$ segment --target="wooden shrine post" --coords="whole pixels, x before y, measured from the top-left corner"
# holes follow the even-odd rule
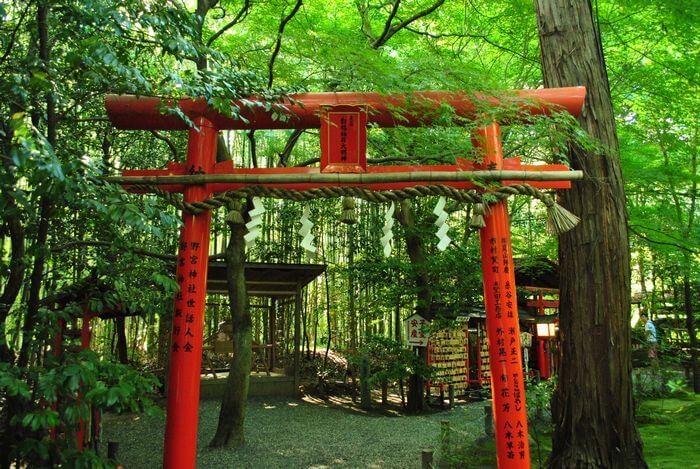
[[[203,333],[203,325],[206,294],[207,269],[209,250],[211,213],[207,211],[194,215],[183,211],[183,227],[181,232],[177,262],[176,278],[181,288],[175,299],[172,329],[164,455],[163,467],[168,468],[194,468],[196,464],[197,436]],[[207,173],[215,163],[217,130],[206,118],[199,118],[194,121],[198,129],[190,129],[186,166],[190,173]],[[205,186],[189,185],[184,189],[184,199],[188,202],[200,201],[210,196]]]
[[[486,307],[490,362],[493,417],[496,436],[498,467],[504,468],[530,469],[530,460],[525,393],[522,365],[514,267],[512,252],[507,204],[505,200],[490,206],[485,217],[485,227],[480,230],[484,298]],[[504,164],[499,125],[494,123],[481,130],[475,143],[482,151],[483,163],[500,170]]]

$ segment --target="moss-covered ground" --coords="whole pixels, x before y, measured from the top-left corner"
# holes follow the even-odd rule
[[[639,428],[644,445],[644,454],[650,468],[661,468],[666,469],[681,468],[685,469],[700,468],[700,396],[688,396],[683,398],[662,399],[645,401],[640,406],[638,414]]]
[[[637,412],[638,427],[643,441],[645,459],[650,469],[700,469],[700,396],[688,395],[681,397],[647,400],[641,403]],[[476,444],[457,450],[460,454],[452,458],[460,462],[455,467],[495,467],[495,443],[491,440],[479,440]],[[551,450],[551,433],[540,431],[536,435],[540,445],[531,444],[532,467],[546,467],[545,463]],[[532,427],[530,433],[533,437]]]

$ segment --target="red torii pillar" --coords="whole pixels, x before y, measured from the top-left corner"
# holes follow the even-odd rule
[[[264,182],[264,178],[273,175],[321,175],[323,168],[267,168],[259,169],[233,168],[230,162],[215,164],[217,131],[228,129],[316,128],[321,126],[319,114],[329,106],[365,106],[371,110],[367,115],[369,121],[383,127],[425,125],[429,123],[408,114],[398,121],[390,109],[405,103],[406,95],[385,96],[374,93],[312,93],[293,97],[305,105],[291,112],[296,119],[276,120],[270,111],[241,109],[246,121],[230,119],[209,108],[203,100],[182,99],[178,104],[198,128],[189,130],[187,164],[170,164],[167,170],[142,170],[125,172],[122,184],[130,184],[128,176],[152,176],[153,183],[172,192],[184,192],[185,202],[201,201],[214,192],[240,189],[252,184],[301,190],[325,186],[360,186],[375,190],[395,190],[422,184],[420,173],[469,171],[475,169],[473,164],[462,160],[455,165],[424,166],[354,167],[351,172],[382,173],[413,172],[416,178],[386,183],[336,183],[304,178],[303,182]],[[492,387],[499,468],[529,468],[529,455],[524,386],[521,365],[514,275],[506,201],[493,205],[485,217],[485,227],[480,231],[492,375]],[[204,212],[196,215],[183,213],[184,225],[181,235],[176,276],[181,289],[176,298],[173,324],[164,455],[164,467],[169,468],[193,468],[196,464],[196,452],[203,325],[209,242],[210,213]],[[120,129],[187,130],[186,124],[176,117],[160,114],[161,102],[158,98],[112,97],[105,99],[110,120]],[[579,88],[520,91],[504,100],[516,99],[525,113],[542,114],[558,108],[577,115],[583,103],[586,90]],[[504,160],[501,148],[499,125],[493,123],[481,132],[482,139],[475,143],[483,149],[485,166],[489,169],[519,169],[527,171],[560,171],[569,169],[562,165],[532,166],[521,165],[518,159]],[[422,92],[414,95],[436,106],[448,101],[460,116],[474,116],[476,109],[471,95],[464,93]],[[179,176],[187,174],[250,175],[258,180],[252,183],[241,180],[227,182],[225,178],[198,185],[185,182]],[[459,189],[479,188],[472,181],[430,180],[430,184],[446,184]],[[565,180],[530,182],[537,188],[569,188],[571,183]],[[500,100],[487,98],[495,106]],[[520,181],[502,181],[510,185]]]
[[[211,213],[208,211],[195,215],[183,211],[184,226],[181,231],[176,273],[176,277],[181,289],[176,295],[172,329],[164,455],[163,465],[167,468],[194,467],[196,459],[198,418],[203,337],[203,325],[206,294],[207,270],[209,250]],[[199,172],[209,172],[215,162],[217,138],[217,129],[205,118],[201,117],[194,122],[199,129],[190,129],[187,156],[187,167]],[[205,186],[188,185],[184,191],[184,201],[195,202],[208,198],[210,194]]]
[[[485,217],[485,227],[480,230],[480,235],[484,296],[487,318],[487,329],[489,344],[493,417],[496,435],[498,467],[530,469],[530,460],[525,393],[522,365],[514,267],[512,252],[507,204],[505,200],[490,206]],[[479,132],[479,138],[473,141],[482,151],[484,164],[500,169],[504,166],[499,125],[494,123]]]

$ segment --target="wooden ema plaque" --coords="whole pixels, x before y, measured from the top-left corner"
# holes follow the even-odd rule
[[[321,114],[321,173],[366,173],[366,163],[367,113],[363,107],[346,105],[324,107]]]

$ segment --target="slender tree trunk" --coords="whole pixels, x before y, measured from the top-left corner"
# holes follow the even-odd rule
[[[228,290],[233,331],[233,356],[220,411],[217,429],[215,435],[210,443],[210,447],[237,446],[242,446],[245,442],[243,427],[245,416],[245,410],[249,386],[249,379],[252,362],[252,322],[248,306],[248,300],[244,276],[245,246],[244,236],[246,229],[244,224],[231,223],[231,235],[226,252]]]
[[[39,216],[39,222],[36,240],[34,244],[35,256],[30,281],[26,315],[23,330],[23,340],[18,361],[19,367],[24,367],[29,363],[36,321],[38,315],[41,287],[47,251],[46,246],[52,210],[52,203],[50,194],[44,194],[41,198]],[[39,53],[42,64],[47,74],[50,64],[51,45],[49,38],[49,4],[40,4],[37,9],[37,21],[39,41]],[[49,92],[46,97],[46,137],[49,144],[54,148],[56,143],[57,119],[55,108],[55,102],[53,94]]]
[[[14,361],[14,353],[7,342],[6,327],[6,320],[10,310],[20,292],[22,284],[22,280],[25,270],[24,253],[25,255],[24,243],[25,239],[24,232],[24,228],[20,221],[18,212],[13,214],[8,221],[6,225],[10,235],[11,257],[9,265],[10,270],[0,298],[0,362],[11,363]],[[10,209],[16,208],[13,198],[7,198],[10,202]]]
[[[561,290],[560,327],[562,340],[559,383],[551,405],[555,427],[550,467],[563,468],[645,468],[640,437],[635,425],[631,378],[630,333],[630,258],[626,224],[627,217],[614,117],[600,38],[596,28],[590,0],[535,0],[545,87],[583,85],[587,87],[587,100],[579,120],[583,128],[605,148],[602,153],[591,152],[571,144],[569,155],[572,168],[585,171],[586,179],[574,182],[572,190],[560,192],[561,203],[583,219],[578,227],[560,237]]]
[[[128,350],[126,333],[125,322],[125,316],[117,316],[115,320],[115,324],[117,339],[117,356],[120,363],[124,364],[128,364]]]
[[[686,321],[686,329],[689,335],[690,357],[690,366],[693,376],[693,389],[696,394],[700,393],[700,367],[698,363],[698,349],[697,336],[695,327],[693,306],[692,295],[691,282],[688,274],[685,274],[683,279],[684,285],[684,305]]]
[[[397,218],[404,228],[407,248],[417,289],[417,302],[416,311],[427,319],[432,319],[431,312],[432,295],[427,270],[427,263],[424,252],[422,240],[415,229],[415,223],[410,200],[403,200],[400,205],[400,209],[397,213]],[[409,378],[408,401],[407,406],[409,410],[417,411],[424,409],[424,381],[421,376],[414,375]],[[427,363],[427,347],[418,347],[416,353]]]
[[[397,217],[405,231],[405,239],[408,253],[417,289],[417,304],[416,309],[418,313],[429,319],[432,300],[432,295],[427,268],[427,262],[424,251],[422,239],[416,230],[415,222],[411,205],[411,201],[407,199],[400,203],[400,210],[397,211]]]
[[[159,377],[164,384],[164,388],[167,388],[169,364],[169,353],[171,342],[170,340],[172,327],[172,307],[166,309],[167,313],[161,313],[158,319],[158,338],[157,367],[163,371],[159,373]]]
[[[356,291],[355,286],[354,263],[354,249],[355,225],[348,225],[347,231],[348,241],[348,266],[349,270],[348,277],[348,307],[350,334],[350,352],[354,354],[357,350],[358,341],[357,336],[357,318],[355,304]]]
[[[396,342],[400,342],[402,334],[401,333],[402,322],[401,321],[401,306],[400,302],[401,300],[400,296],[398,296],[394,311],[394,338]]]
[[[6,202],[1,219],[3,227],[9,235],[11,254],[9,265],[9,270],[0,298],[0,362],[14,363],[15,358],[15,352],[8,342],[6,331],[6,320],[12,307],[21,291],[26,268],[25,251],[25,230],[21,211],[11,193],[11,189],[16,186],[16,177],[10,159],[1,158],[0,162],[7,178],[9,179],[6,186],[2,188],[3,196]],[[4,154],[9,155],[11,151],[14,132],[9,122],[1,121],[0,130],[4,136],[2,140]],[[20,108],[15,105],[10,105],[11,113],[19,112]]]

